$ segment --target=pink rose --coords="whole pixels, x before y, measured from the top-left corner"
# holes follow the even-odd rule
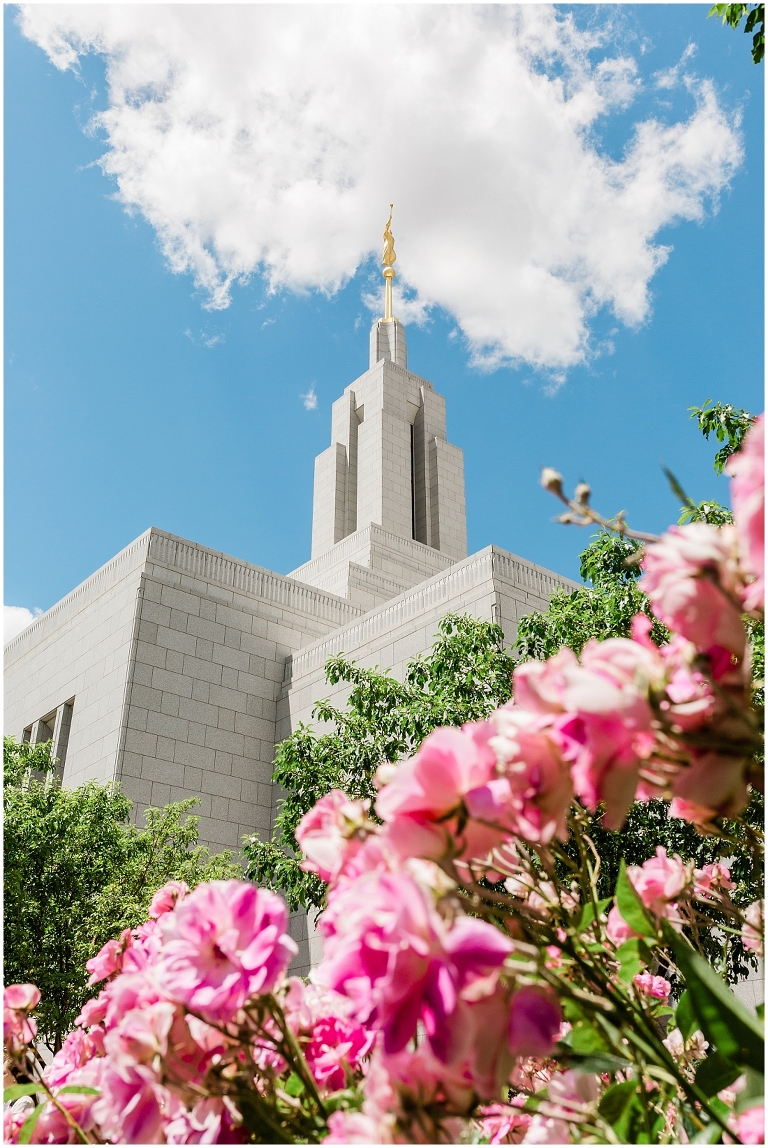
[[[473,982],[500,967],[511,948],[511,942],[492,926],[471,918],[459,917],[448,931],[417,883],[405,874],[369,873],[336,888],[318,925],[325,940],[325,958],[317,973],[318,981],[354,1000],[358,1018],[364,1022],[375,1010],[377,1026],[384,1032],[384,1052],[395,1053],[406,1047],[421,1019],[433,1050],[444,1061],[467,1036],[466,1026],[459,1025],[460,996]]]
[[[556,1073],[549,1082],[547,1089],[549,1100],[561,1109],[576,1112],[597,1101],[599,1079],[593,1075],[570,1070],[564,1073]],[[562,1119],[537,1113],[532,1119],[523,1143],[556,1144],[567,1144],[571,1141],[569,1123]]]
[[[641,936],[629,926],[621,915],[617,905],[613,905],[608,914],[607,925],[606,931],[609,938],[617,949],[628,940],[634,937]]]
[[[10,1053],[19,1053],[36,1038],[37,1026],[35,1019],[27,1016],[27,1012],[36,1006],[40,999],[39,989],[31,984],[14,984],[4,988],[4,1044]]]
[[[706,832],[709,825],[713,818],[717,816],[717,809],[675,797],[671,800],[669,811],[670,817],[676,817],[688,821],[698,827],[699,831]]]
[[[536,986],[526,986],[518,990],[512,997],[509,1024],[509,1044],[512,1055],[522,1057],[545,1057],[551,1052],[558,1036],[563,1018],[560,1007],[551,990]]]
[[[644,571],[640,586],[648,595],[655,613],[669,628],[691,641],[704,654],[712,647],[723,647],[741,658],[745,647],[745,633],[739,610],[732,600],[739,588],[738,575],[734,559],[736,540],[733,526],[717,527],[702,523],[694,523],[681,527],[671,526],[658,543],[648,545],[642,565]]]
[[[59,1050],[44,1071],[43,1077],[50,1088],[66,1084],[71,1074],[97,1056],[104,1055],[103,1032],[102,1028],[94,1028],[90,1033],[86,1033],[80,1028],[76,1028],[67,1036]]]
[[[373,1118],[360,1111],[338,1109],[331,1113],[328,1119],[328,1136],[324,1139],[324,1144],[362,1144],[366,1145],[386,1142],[381,1139],[378,1122]]]
[[[130,930],[124,930],[119,939],[108,941],[97,954],[94,958],[89,959],[86,963],[86,969],[92,974],[87,984],[91,986],[110,977],[121,971],[123,955],[127,946],[130,945],[132,939]]]
[[[344,1088],[347,1083],[347,1073],[357,1068],[363,1058],[370,1052],[375,1035],[373,1031],[343,1016],[328,1016],[318,1020],[312,1030],[311,1037],[304,1050],[307,1061],[314,1078],[321,1087],[332,1092]]]
[[[737,886],[730,878],[730,868],[721,861],[706,865],[701,869],[694,870],[694,887],[696,893],[705,896],[720,890],[728,891],[733,889]]]
[[[593,812],[601,801],[606,802],[605,826],[619,829],[635,796],[641,763],[654,749],[653,714],[648,699],[649,690],[663,680],[663,664],[657,652],[629,639],[612,639],[605,642],[589,642],[583,650],[581,665],[571,651],[565,649],[545,663],[526,663],[514,672],[515,702],[533,713],[554,715],[550,734],[564,759],[571,763],[571,773],[576,794]]]
[[[147,1144],[161,1143],[164,1139],[162,1113],[169,1107],[170,1093],[156,1082],[154,1074],[150,1068],[140,1065],[117,1072],[111,1065],[109,1057],[91,1063],[101,1068],[99,1084],[102,1094],[94,1099],[91,1112],[103,1138],[114,1143]]]
[[[139,1064],[152,1065],[156,1057],[164,1058],[168,1051],[168,1038],[174,1019],[175,1005],[168,1001],[159,1001],[150,1006],[131,1010],[124,1014],[119,1023],[106,1034],[104,1041],[105,1049],[111,1065],[119,1072],[132,1069]]]
[[[155,970],[157,981],[169,997],[180,1001],[212,1022],[228,1022],[250,997],[270,992],[299,948],[286,932],[288,917],[284,902],[274,894],[244,882],[229,880],[203,883],[159,920],[164,948]]]
[[[63,1115],[55,1105],[49,1103],[42,1112],[34,1131],[32,1139],[34,1143],[63,1144],[76,1143],[72,1129]],[[94,1129],[95,1121],[93,1111],[94,1105],[98,1097],[92,1094],[72,1092],[57,1095],[57,1101],[70,1115],[85,1132],[90,1132]],[[80,1085],[91,1088],[101,1088],[106,1062],[102,1057],[90,1060],[81,1067],[73,1069],[66,1079],[66,1086]]]
[[[664,847],[658,846],[656,850],[656,856],[645,861],[642,866],[627,866],[627,874],[635,890],[646,908],[658,917],[668,915],[668,906],[683,890],[689,884],[691,875],[688,867],[684,865],[679,856],[668,857]]]
[[[4,1008],[27,1012],[36,1007],[40,1000],[40,991],[34,984],[13,984],[4,988]]]
[[[98,996],[87,1001],[79,1015],[75,1019],[75,1024],[84,1028],[89,1028],[94,1025],[100,1025],[105,1018],[109,997],[106,991],[102,989]]]
[[[738,1115],[732,1116],[729,1122],[742,1144],[763,1144],[765,1140],[765,1112],[763,1104],[753,1107]]]
[[[655,976],[649,973],[636,974],[633,979],[633,983],[642,994],[659,1000],[665,1003],[668,999],[671,989],[671,983],[661,976]]]
[[[756,580],[748,585],[743,592],[744,608],[750,611],[762,611],[764,604],[764,555],[765,547],[764,524],[764,416],[760,416],[747,434],[740,451],[730,457],[724,469],[731,478],[731,499],[740,560],[742,569]]]
[[[179,900],[183,899],[190,891],[186,882],[173,880],[167,883],[156,892],[151,900],[148,913],[149,917],[155,919],[173,910]]]
[[[354,839],[353,835],[365,824],[369,823],[367,813],[369,801],[352,801],[342,790],[335,789],[326,795],[301,819],[294,835],[305,857],[300,867],[307,872],[316,873],[324,882],[332,882],[336,880],[344,865],[361,846],[361,839]]]
[[[749,798],[749,793],[745,772],[747,763],[743,757],[726,756],[713,750],[693,752],[689,765],[678,772],[673,783],[674,798],[682,799],[680,804],[673,802],[672,814],[701,824],[697,810],[702,809],[711,815],[733,816],[745,808]],[[687,816],[684,812],[690,805],[696,808],[689,810],[695,816]]]
[[[573,786],[569,769],[551,732],[551,716],[535,715],[514,704],[508,704],[495,712],[490,719],[496,733],[490,742],[504,775],[473,791],[465,798],[470,815],[500,824],[526,840],[546,844],[556,835],[564,841],[567,837],[566,818],[573,795]],[[493,787],[501,783],[507,788],[501,800],[496,801]]]
[[[398,767],[390,781],[379,791],[375,810],[387,824],[387,836],[396,851],[403,857],[416,856],[438,859],[453,851],[459,830],[458,823],[464,798],[474,790],[488,785],[494,779],[496,762],[489,741],[494,731],[488,723],[469,723],[461,729],[441,728],[434,731],[425,739],[416,755]],[[470,819],[459,835],[457,856],[482,859],[502,838],[501,831]]]
[[[490,1144],[505,1144],[520,1143],[531,1121],[531,1115],[523,1112],[516,1106],[504,1104],[494,1104],[481,1109],[478,1114],[483,1139]]]

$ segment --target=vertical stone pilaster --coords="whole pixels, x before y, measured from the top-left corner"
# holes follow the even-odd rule
[[[347,475],[348,466],[346,448],[338,441],[315,458],[312,546],[311,554],[313,558],[326,552],[345,535]]]
[[[73,705],[69,703],[64,703],[57,708],[52,737],[52,757],[56,762],[56,773],[60,780],[63,777],[73,711]]]

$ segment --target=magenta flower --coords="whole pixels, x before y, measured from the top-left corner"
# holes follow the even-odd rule
[[[250,997],[270,992],[298,949],[286,932],[287,910],[280,898],[269,892],[236,880],[202,883],[170,912],[159,919],[164,944],[161,958],[154,970],[158,984],[170,998],[181,1002],[213,1023],[230,1021]]]
[[[764,569],[765,557],[764,496],[764,416],[761,416],[749,431],[740,450],[729,459],[725,469],[731,478],[731,499],[741,568],[756,579],[743,590],[744,608],[750,611],[761,611],[764,607]]]
[[[318,1020],[311,1033],[311,1037],[304,1050],[307,1061],[314,1078],[321,1087],[330,1091],[336,1091],[345,1087],[347,1080],[347,1069],[354,1070],[371,1049],[375,1035],[373,1031],[345,1017],[330,1016]]]
[[[458,918],[449,932],[417,883],[403,873],[369,873],[337,889],[318,925],[325,938],[326,957],[317,973],[319,981],[355,1001],[358,1019],[363,1021],[375,1014],[376,1024],[384,1033],[384,1052],[395,1053],[404,1048],[421,1019],[435,1053],[445,1061],[468,1034],[457,1025],[460,994],[468,985],[501,966],[512,945],[494,926],[469,918]]]
[[[509,1023],[509,1044],[512,1055],[522,1057],[545,1057],[552,1051],[562,1023],[562,1013],[559,1005],[551,990],[537,986],[525,986],[514,993],[511,1003]]]
[[[633,983],[642,994],[662,1001],[664,1004],[668,1000],[671,989],[671,983],[661,976],[655,976],[649,973],[636,974],[633,979]]]
[[[91,1109],[92,1116],[99,1127],[101,1136],[114,1143],[143,1144],[161,1143],[164,1139],[162,1113],[168,1109],[170,1096],[167,1090],[156,1082],[154,1074],[150,1068],[141,1065],[118,1072],[113,1067],[108,1057],[90,1063],[101,1070],[98,1085],[101,1089],[101,1095],[95,1099]]]

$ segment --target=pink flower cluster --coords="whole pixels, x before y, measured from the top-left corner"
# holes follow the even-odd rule
[[[677,925],[677,905],[675,899],[690,889],[693,875],[692,865],[685,865],[679,856],[668,857],[664,847],[658,846],[655,855],[640,866],[627,866],[627,875],[644,906],[657,918],[665,917]],[[618,947],[632,937],[638,935],[623,918],[617,904],[613,905],[608,916],[607,932],[609,939]]]
[[[362,1113],[335,1113],[330,1122],[331,1142],[387,1141],[394,1134],[392,1120],[403,1130],[416,1101],[438,1107],[447,1121],[470,1111],[478,1099],[495,1100],[508,1080],[516,1058],[547,1057],[558,1037],[563,1016],[552,990],[539,984],[518,985],[506,964],[514,943],[492,924],[461,914],[443,897],[452,885],[431,858],[484,853],[503,838],[501,832],[465,815],[464,801],[474,802],[479,792],[492,783],[495,758],[489,744],[494,729],[485,724],[434,733],[417,756],[395,772],[393,780],[380,790],[376,811],[388,819],[382,831],[366,818],[366,809],[337,792],[328,795],[300,822],[296,835],[311,870],[328,876],[327,907],[317,923],[324,942],[324,959],[313,975],[314,989],[342,995],[350,1006],[345,1019],[380,1035],[363,1085],[366,1101]],[[442,1138],[446,1128],[430,1130]]]
[[[45,1071],[45,1081],[83,1130],[110,1142],[131,1143],[235,1142],[243,1139],[237,1121],[221,1097],[205,1096],[206,1072],[221,1060],[247,1018],[242,1010],[249,1001],[276,988],[297,948],[286,932],[287,912],[283,902],[273,894],[243,882],[232,880],[204,883],[191,893],[180,883],[171,883],[152,898],[152,920],[108,943],[88,965],[92,983],[108,978],[102,991],[85,1005],[75,1028]],[[67,1143],[74,1133],[59,1109],[49,1102],[37,1123],[33,1142]],[[26,991],[23,1004],[32,1008],[40,994],[31,986],[14,986]],[[77,1085],[99,1090],[99,1096],[57,1091]],[[22,993],[6,990],[6,1012],[21,1000]]]

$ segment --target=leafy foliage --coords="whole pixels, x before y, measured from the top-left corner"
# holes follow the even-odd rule
[[[373,777],[379,765],[413,753],[433,728],[483,719],[510,697],[515,658],[504,646],[502,628],[467,616],[449,615],[442,620],[431,652],[411,660],[402,683],[378,669],[363,669],[340,655],[329,660],[325,675],[330,684],[349,683],[351,687],[346,709],[340,709],[323,700],[314,707],[313,715],[332,729],[319,735],[304,724],[278,746],[273,777],[283,788],[284,796],[271,842],[261,842],[254,836],[245,847],[249,879],[282,893],[294,910],[300,905],[321,907],[325,887],[317,878],[300,870],[294,833],[302,816],[325,794],[338,787],[354,798],[375,798]]]
[[[702,407],[690,407],[691,418],[696,419],[701,432],[707,440],[713,432],[718,441],[724,444],[714,457],[714,470],[721,475],[729,458],[740,449],[744,438],[756,417],[741,408],[735,408],[731,405],[718,402],[711,406],[712,399],[707,399]],[[746,8],[746,5],[717,6],[716,7]]]
[[[146,811],[146,825],[142,829],[127,823],[132,803],[114,786],[91,782],[72,791],[63,789],[53,774],[50,742],[32,747],[4,738],[4,922],[6,982],[34,983],[41,989],[42,1001],[36,1013],[41,1037],[55,1050],[93,990],[88,990],[85,963],[109,939],[145,920],[151,895],[169,879],[183,879],[192,887],[203,880],[241,875],[229,852],[213,855],[197,844],[197,818],[186,816],[195,799]],[[45,774],[45,781],[36,780],[35,773]]]
[[[764,12],[764,4],[753,5],[742,3],[729,4],[719,3],[712,6],[707,16],[717,16],[721,18],[723,23],[733,28],[738,28],[745,15],[746,21],[744,31],[747,34],[753,33],[752,56],[754,64],[758,64],[764,60],[765,23]]]
[[[668,631],[652,614],[647,598],[637,586],[640,571],[637,561],[641,547],[640,542],[605,531],[600,531],[581,556],[580,571],[583,579],[590,584],[573,591],[558,591],[552,596],[548,610],[544,612],[532,612],[518,622],[517,646],[522,661],[533,659],[543,660],[555,655],[563,645],[579,653],[588,640],[629,636],[632,617],[641,612],[654,619],[651,637],[658,645],[668,640]]]

